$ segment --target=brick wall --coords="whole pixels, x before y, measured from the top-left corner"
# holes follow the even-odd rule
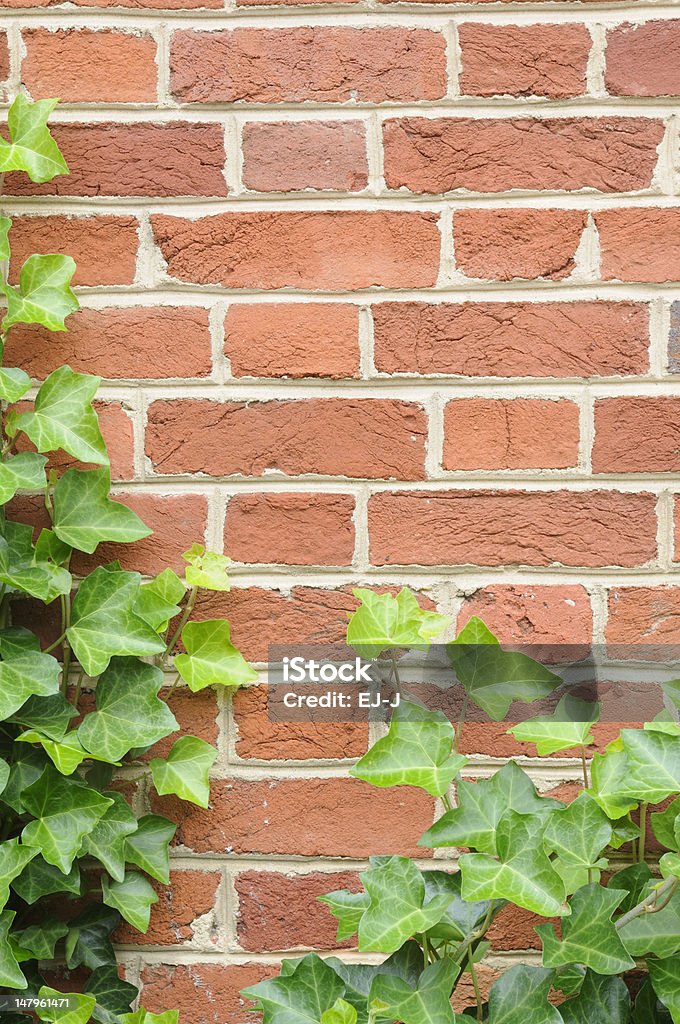
[[[235,591],[203,601],[200,615],[227,614],[244,653],[262,663],[269,641],[339,639],[353,604],[351,584],[409,584],[461,623],[476,612],[507,640],[680,640],[680,504],[675,495],[680,457],[680,229],[677,98],[680,88],[680,20],[670,3],[382,3],[377,0],[268,4],[259,0],[77,0],[75,4],[6,0],[0,62],[5,91],[62,96],[55,131],[73,174],[38,187],[7,176],[3,204],[15,216],[14,251],[65,251],[77,258],[82,310],[67,335],[15,334],[10,353],[40,378],[61,362],[102,375],[101,408],[118,491],[158,532],[122,560],[154,573],[197,538],[233,555]],[[282,952],[335,947],[330,917],[314,896],[350,884],[369,853],[418,853],[414,841],[433,819],[434,803],[418,790],[379,791],[347,777],[346,766],[369,742],[364,725],[274,726],[267,717],[265,692],[256,686],[219,705],[213,694],[172,698],[183,723],[220,746],[211,813],[191,811],[181,823],[172,890],[162,892],[147,940],[122,932],[122,954],[152,1010],[180,1004],[185,1024],[237,1024],[248,1019],[237,990],[272,971]],[[529,915],[499,919],[485,977],[537,942]],[[492,770],[494,755],[518,752],[505,737],[476,729],[469,736],[477,774]],[[555,758],[539,785],[568,793],[575,766]]]

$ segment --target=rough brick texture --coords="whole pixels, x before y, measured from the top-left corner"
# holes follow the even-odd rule
[[[394,592],[406,584],[460,628],[477,614],[506,642],[567,646],[576,653],[602,642],[629,658],[637,645],[680,643],[680,209],[677,156],[680,146],[680,15],[652,0],[457,0],[138,0],[10,0],[0,39],[0,96],[62,97],[52,122],[72,173],[40,185],[8,173],[2,190],[13,218],[11,281],[32,252],[71,254],[82,308],[57,335],[21,325],[10,334],[3,362],[23,364],[37,383],[63,362],[104,379],[97,407],[110,452],[114,496],[136,510],[157,532],[128,548],[109,543],[72,561],[76,573],[111,558],[148,576],[168,565],[181,571],[183,551],[198,540],[233,558],[232,591],[201,593],[196,618],[228,618],[234,643],[254,662],[267,663],[272,643],[342,643],[358,585]],[[176,686],[169,699],[183,729],[219,746],[209,810],[182,810],[170,891],[161,888],[146,937],[123,927],[115,937],[140,972],[144,1005],[156,1013],[177,1005],[183,1024],[245,1024],[254,1018],[238,990],[276,972],[279,958],[313,949],[353,956],[317,895],[340,886],[355,888],[368,855],[429,853],[416,842],[435,814],[435,800],[414,789],[380,790],[348,777],[348,767],[370,744],[366,721],[281,722],[263,679],[231,695]],[[493,926],[491,959],[477,967],[483,992],[517,950],[536,949],[533,917],[506,908]],[[533,747],[512,740],[504,723],[468,722],[460,749],[480,756],[470,774],[488,774],[498,757],[533,758]],[[541,790],[571,800],[580,766],[557,757],[540,774]],[[22,602],[13,611],[16,624],[34,624],[48,643],[60,635],[58,609]],[[50,524],[42,498],[22,497],[8,511],[40,528]],[[606,720],[597,726],[592,754],[616,736]],[[456,993],[457,1010],[475,1002],[467,975]],[[72,458],[57,452],[52,465],[70,467]],[[153,807],[177,811],[174,801],[157,799]]]

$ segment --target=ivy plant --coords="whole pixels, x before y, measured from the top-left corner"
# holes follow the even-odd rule
[[[423,849],[448,849],[456,867],[420,869],[413,860],[399,855],[373,857],[357,892],[339,889],[320,898],[337,921],[337,941],[355,936],[359,951],[372,954],[368,963],[309,955],[283,961],[280,975],[243,990],[269,1024],[473,1024],[680,1024],[680,726],[667,712],[640,729],[624,729],[602,754],[586,757],[599,706],[571,697],[559,676],[520,652],[506,651],[483,622],[475,617],[446,648],[464,694],[460,718],[455,725],[443,713],[422,707],[399,681],[399,651],[424,650],[447,623],[419,606],[416,596],[405,589],[396,597],[357,590],[360,605],[348,623],[348,640],[362,656],[386,658],[401,697],[388,729],[349,772],[373,786],[414,786],[439,799],[440,817],[418,840]],[[563,692],[553,714],[530,717],[507,730],[518,740],[533,745],[539,757],[557,753],[580,759],[579,793],[569,804],[540,794],[526,771],[512,759],[488,778],[472,779],[469,761],[459,750],[466,709],[473,703],[495,721],[503,720],[512,701],[531,702]],[[498,913],[510,905],[546,919],[534,927],[540,954],[503,972],[484,996],[477,966],[490,947],[489,932]],[[667,704],[680,708],[680,683],[665,685]],[[653,854],[647,839],[649,831],[655,838]]]
[[[128,797],[137,789],[141,807],[152,790],[206,807],[209,773],[218,751],[198,736],[180,736],[163,755],[153,745],[180,730],[168,700],[178,682],[195,692],[211,685],[236,686],[257,676],[230,640],[229,624],[223,620],[189,622],[200,590],[228,591],[228,559],[196,544],[186,554],[182,577],[169,568],[150,580],[111,561],[78,578],[71,568],[80,553],[92,555],[103,540],[129,544],[151,533],[135,512],[111,498],[109,460],[93,403],[100,379],[61,365],[36,388],[21,367],[5,367],[0,361],[1,442],[0,461],[0,933],[0,994],[21,996],[28,1013],[0,1010],[2,1024],[32,1019],[75,1024],[176,1024],[175,1010],[155,1015],[133,1006],[138,990],[119,976],[111,938],[121,921],[145,933],[160,887],[169,884],[169,846],[177,825],[159,814],[135,812]],[[0,355],[13,325],[24,324],[61,332],[79,304],[70,285],[76,265],[68,255],[33,254],[18,268],[11,263],[10,218],[0,217],[0,257],[5,268],[0,287],[7,304],[0,326]],[[46,122],[56,100],[31,102],[19,94],[8,112],[8,139],[0,137],[0,171],[22,171],[37,183],[68,171]],[[85,976],[84,987],[64,1004],[54,973],[55,961]],[[41,529],[22,516],[19,494],[42,495],[46,516]],[[60,472],[49,459],[53,453],[74,464]],[[54,635],[45,636],[44,622],[58,620]],[[16,615],[29,598],[33,614]],[[34,620],[36,631],[14,623]]]

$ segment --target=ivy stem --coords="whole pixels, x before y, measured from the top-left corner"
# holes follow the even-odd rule
[[[479,1023],[483,1021],[483,1003],[475,966],[473,960],[473,953],[470,948],[468,951],[468,965],[470,973],[477,1006],[476,1015],[476,1019]]]
[[[70,625],[71,611],[71,599],[70,594],[61,596],[62,619],[63,638],[62,645],[62,656],[63,660],[62,677],[62,690],[65,696],[68,688],[68,678],[71,659],[71,649],[67,637],[67,632]]]
[[[65,631],[50,645],[44,649],[44,653],[49,653],[59,646],[64,642],[66,635]]]
[[[81,694],[81,690],[84,677],[84,670],[81,668],[77,679],[74,702],[75,707],[78,708],[78,706]]]
[[[453,749],[453,753],[459,753],[460,743],[462,734],[462,730],[465,720],[468,702],[468,697],[467,692],[465,692],[461,708],[458,724],[455,730]]]
[[[648,805],[645,801],[640,804],[640,813],[639,820],[640,834],[638,842],[637,857],[638,862],[642,863],[645,859],[646,836],[647,822],[647,815]]]
[[[451,811],[453,808],[451,801],[447,793],[443,793],[441,796],[441,799],[447,811]]]
[[[163,656],[164,660],[171,656],[176,644],[181,636],[182,631],[192,612],[195,605],[198,593],[198,586],[192,586],[185,606],[176,629],[168,642]]]
[[[615,926],[618,931],[632,920],[643,914],[657,912],[665,907],[676,890],[680,880],[674,876],[669,876],[659,887],[655,889],[643,900],[615,922]],[[660,904],[659,901],[660,897],[667,897]]]
[[[590,784],[589,779],[585,745],[581,745],[580,749],[581,753],[582,772],[583,778],[584,789],[588,789]]]

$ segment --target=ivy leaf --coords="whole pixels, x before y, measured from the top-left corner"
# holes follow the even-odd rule
[[[10,768],[9,779],[4,788],[0,797],[0,801],[13,809],[17,814],[21,815],[25,813],[22,797],[23,791],[40,777],[45,767],[47,762],[43,752],[28,748],[24,750],[16,746],[13,751],[13,758]]]
[[[289,974],[266,980],[242,990],[242,994],[247,998],[256,1000],[263,1013],[263,1024],[320,1024],[322,1014],[335,1005],[337,1000],[344,995],[345,986],[334,970],[315,954],[309,953],[297,963],[293,971]]]
[[[166,568],[155,579],[141,586],[136,601],[134,611],[158,632],[163,633],[167,630],[169,623],[180,611],[179,605],[185,593],[185,586],[171,568]]]
[[[610,819],[621,819],[637,806],[639,798],[631,794],[628,788],[629,774],[628,758],[623,750],[609,750],[603,755],[595,753],[591,762],[591,786],[589,791]]]
[[[635,789],[640,787],[642,791],[646,790],[651,779],[656,790],[662,792],[665,796],[680,792],[680,744],[675,737],[662,732],[633,729],[622,729],[621,738],[629,761],[631,776],[631,787]]]
[[[597,861],[602,850],[609,844],[612,833],[611,823],[596,801],[588,793],[581,793],[571,804],[551,815],[547,823],[544,839],[546,850],[557,853],[564,864],[575,867],[588,869],[605,866]]]
[[[545,756],[575,747],[588,745],[594,741],[590,726],[599,719],[599,705],[582,701],[566,693],[561,699],[552,715],[537,717],[520,723],[507,730],[517,741],[535,743],[538,756]]]
[[[323,1012],[321,1016],[321,1024],[356,1024],[358,1015],[355,1007],[340,997],[331,1008]]]
[[[4,790],[9,780],[10,774],[10,767],[8,763],[2,759],[0,759],[0,794]]]
[[[108,497],[110,489],[110,472],[106,467],[84,471],[73,468],[66,471],[59,480],[54,491],[54,531],[59,539],[74,548],[92,554],[100,542],[108,541],[127,543],[149,536],[152,532],[142,521],[132,509]]]
[[[99,679],[96,690],[96,711],[87,715],[78,729],[78,737],[85,748],[96,751],[110,762],[119,761],[130,749],[149,746],[180,728],[166,703],[157,697],[164,680],[162,670],[135,658],[113,658],[108,669]]]
[[[110,881],[105,875],[102,879],[103,901],[106,905],[118,910],[122,917],[136,929],[145,934],[149,927],[151,906],[158,902],[158,896],[152,886],[139,872],[125,872],[122,882]]]
[[[57,867],[46,862],[42,856],[36,856],[26,867],[20,876],[12,882],[12,888],[27,904],[32,905],[42,898],[57,893],[67,893],[79,896],[81,892],[80,870],[76,861],[68,873],[64,873]]]
[[[421,947],[414,941],[410,940],[380,964],[366,964],[346,963],[335,957],[330,957],[325,960],[325,964],[332,967],[345,984],[345,993],[344,998],[358,1009],[360,1021],[367,1021],[367,1004],[371,987],[375,978],[378,974],[398,977],[407,983],[412,987],[416,986],[424,968],[424,960]]]
[[[159,795],[174,794],[185,800],[204,808],[208,807],[210,794],[209,771],[217,756],[217,750],[210,744],[194,736],[182,736],[173,746],[166,759],[152,759],[150,766],[154,785]]]
[[[441,796],[447,791],[453,779],[467,762],[467,758],[451,752],[455,733],[453,726],[441,712],[428,710],[403,700],[394,710],[388,735],[378,740],[348,774],[379,787],[409,785],[424,789],[433,796]]]
[[[511,703],[515,701],[530,702],[550,694],[561,682],[560,678],[540,664],[522,653],[503,650],[499,644],[487,643],[471,645],[451,642],[447,647],[449,658],[454,667],[458,678],[470,699],[495,721],[499,721],[506,717]]]
[[[554,975],[553,971],[526,965],[517,965],[504,972],[491,988],[489,998],[489,1020],[496,1024],[562,1024],[562,1019],[558,1010],[548,1002],[548,996]]]
[[[68,167],[56,143],[52,137],[46,123],[58,100],[54,99],[45,99],[35,102],[29,101],[25,95],[19,93],[10,107],[7,120],[10,138],[10,142],[0,138],[0,173],[15,170],[25,171],[33,182],[43,183],[58,175],[68,174]]]
[[[31,696],[9,720],[34,730],[53,740],[62,740],[66,733],[70,722],[79,713],[60,692],[46,696]]]
[[[134,1013],[120,1015],[120,1024],[178,1024],[179,1014],[179,1010],[169,1010],[159,1014],[150,1013],[143,1008],[140,1008]]]
[[[481,853],[461,855],[459,862],[462,875],[462,895],[465,900],[505,899],[543,916],[563,916],[570,912],[565,903],[566,894],[563,881],[554,869],[543,848],[543,840],[546,824],[544,816],[521,814],[509,809],[501,817],[498,823],[496,838],[498,860]]]
[[[103,966],[117,964],[116,957],[109,937],[120,922],[120,915],[116,910],[100,905],[87,908],[72,922],[66,940],[66,963],[69,970],[83,965],[93,971]]]
[[[675,851],[680,850],[680,797],[676,797],[663,811],[652,813],[650,819],[652,830],[656,838],[662,846]]]
[[[672,1024],[671,1016],[663,1005],[659,1002],[648,977],[639,990],[636,996],[632,1020],[632,1024]]]
[[[76,656],[87,675],[96,676],[104,672],[112,656],[136,655],[141,656],[162,653],[165,645],[154,630],[134,612],[134,607],[139,588],[140,578],[136,573],[108,570],[104,567],[98,567],[81,583],[73,603],[71,625],[66,633]],[[126,663],[131,672],[131,663]]]
[[[162,816],[150,814],[139,819],[137,831],[127,836],[125,844],[125,859],[139,867],[152,877],[166,886],[169,882],[169,845],[176,831],[177,825]]]
[[[24,396],[31,386],[31,379],[27,373],[19,368],[0,368],[0,399],[10,404],[16,403]]]
[[[30,730],[17,737],[16,742],[24,742],[41,745],[59,772],[64,775],[72,775],[85,759],[92,759],[98,761],[106,761],[106,759],[91,753],[84,748],[80,742],[76,731],[71,732],[59,740],[54,740],[34,730]]]
[[[463,645],[491,644],[498,645],[500,640],[491,632],[483,621],[476,616],[473,616],[458,634],[452,644]]]
[[[11,252],[9,238],[9,232],[12,226],[12,219],[0,215],[0,261],[5,261],[10,259]]]
[[[671,956],[680,950],[680,889],[672,897],[664,908],[653,914],[642,914],[625,924],[619,931],[619,935],[629,953],[635,958],[651,954],[663,959]],[[642,899],[658,883],[654,880],[646,892],[642,893]]]
[[[0,289],[4,292],[7,302],[7,313],[2,322],[3,333],[16,323],[41,325],[53,332],[66,331],[64,320],[67,316],[79,309],[79,303],[70,285],[77,266],[70,256],[60,254],[40,255],[30,255],[21,268],[18,287],[0,283]]]
[[[659,863],[660,870],[663,877],[667,878],[672,875],[680,879],[680,854],[673,852],[669,852],[661,856]]]
[[[451,1007],[450,996],[456,978],[461,968],[449,958],[444,958],[425,968],[414,988],[398,977],[378,974],[372,984],[369,1000],[369,1007],[377,1017],[387,1017],[391,1020],[397,1020],[405,1024],[454,1024],[456,1018]]]
[[[44,466],[47,461],[46,457],[27,451],[18,454],[0,463],[0,504],[5,504],[12,499],[18,490],[42,491],[45,487],[46,481]]]
[[[318,901],[327,905],[331,913],[338,921],[336,940],[340,942],[356,933],[363,914],[371,902],[371,898],[367,892],[354,893],[347,890],[336,890],[318,897]]]
[[[10,437],[20,429],[26,434],[40,452],[49,452],[61,449],[83,462],[109,465],[106,449],[99,427],[97,415],[91,403],[99,387],[100,378],[74,372],[67,364],[50,373],[36,395],[33,411],[15,414],[8,417],[7,430]]]
[[[230,584],[227,573],[227,568],[230,563],[230,559],[223,555],[206,550],[203,545],[197,543],[181,555],[188,564],[185,572],[187,584],[210,590],[219,591],[230,591]]]
[[[372,659],[387,649],[408,647],[418,649],[425,649],[433,638],[440,634],[449,623],[449,618],[421,608],[414,594],[404,587],[395,598],[390,594],[379,595],[367,589],[357,588],[351,592],[362,603],[349,620],[347,631],[347,643],[352,646],[360,657]]]
[[[25,809],[35,818],[24,827],[21,836],[24,845],[37,848],[47,862],[57,867],[64,873],[68,873],[85,837],[113,802],[84,784],[64,777],[49,765],[39,779],[22,793]]]
[[[631,864],[616,873],[610,883],[613,887],[626,892],[626,897],[619,907],[620,911],[624,913],[636,906],[642,899],[653,876],[648,865],[644,862]]]
[[[48,604],[58,596],[67,594],[71,591],[72,579],[71,574],[65,569],[38,558],[38,553],[32,542],[33,528],[27,524],[5,521],[2,527],[3,535],[0,539],[0,581],[14,590],[22,591]]]
[[[63,1007],[56,1005],[47,1005],[43,1007],[37,1006],[36,1012],[39,1019],[54,1024],[86,1024],[90,1019],[96,1001],[93,996],[77,993],[61,993],[48,987],[41,987],[39,994],[40,999],[50,1003],[63,997],[68,997],[68,1005]]]
[[[14,931],[12,935],[13,940],[23,949],[30,953],[33,958],[43,960],[54,959],[54,953],[57,943],[68,933],[68,927],[64,922],[53,919],[42,922],[38,925],[32,925],[20,931]]]
[[[529,776],[512,760],[489,779],[474,783],[461,779],[458,784],[458,806],[444,814],[419,840],[419,845],[436,848],[450,846],[468,846],[489,854],[496,854],[496,832],[500,818],[508,808],[524,814],[549,815],[554,809],[561,809],[565,806],[557,801],[539,796]]]
[[[187,623],[182,633],[182,641],[188,653],[177,654],[174,660],[174,666],[194,693],[212,684],[219,684],[227,686],[239,686],[258,678],[257,674],[230,641],[230,630],[229,623],[222,619]]]
[[[122,882],[125,874],[126,852],[126,839],[136,832],[138,826],[137,819],[123,796],[115,792],[110,792],[111,805],[89,834],[84,839],[81,854],[93,857],[99,861],[115,881]]]
[[[0,910],[4,909],[8,901],[10,893],[10,884],[21,874],[28,863],[37,855],[38,851],[25,846],[21,846],[17,837],[0,843]]]
[[[670,1012],[674,1024],[680,1023],[680,959],[676,956],[659,960],[649,959],[647,963],[651,983],[658,998]]]
[[[90,975],[84,988],[86,994],[94,995],[99,1006],[104,1008],[114,1015],[130,1012],[132,1002],[137,998],[138,992],[136,986],[122,980],[119,976],[117,967],[113,965],[106,965],[98,968]],[[97,1016],[95,1011],[95,1020]]]
[[[0,720],[7,719],[18,711],[31,696],[48,696],[58,692],[61,668],[57,660],[49,655],[41,653],[30,653],[0,662]]]
[[[409,858],[393,856],[383,862],[375,864],[362,874],[361,879],[371,901],[360,921],[358,931],[358,944],[361,951],[393,952],[414,934],[427,931],[442,917],[451,901],[450,895],[436,896],[427,903],[425,883],[422,873]]]
[[[564,1024],[628,1024],[631,1010],[630,998],[626,985],[620,978],[601,976],[589,970],[578,995],[560,1005],[560,1010]]]
[[[589,884],[578,890],[573,896],[571,902],[571,915],[562,922],[562,940],[557,939],[550,923],[534,928],[543,945],[543,963],[545,967],[554,968],[576,962],[584,965],[604,976],[618,974],[635,966],[635,962],[628,954],[612,921],[612,915],[627,895],[624,891],[604,888],[597,884]]]
[[[5,910],[0,915],[0,985],[12,989],[24,990],[29,986],[16,959],[10,938],[10,932],[15,915],[14,911]]]
[[[487,900],[471,902],[462,899],[461,894],[462,878],[460,872],[453,874],[439,870],[425,870],[423,874],[428,900],[438,895],[447,895],[450,902],[442,918],[429,930],[428,935],[431,939],[447,941],[462,942],[469,938],[481,925],[490,909],[495,913],[503,904],[502,900],[494,904]]]

